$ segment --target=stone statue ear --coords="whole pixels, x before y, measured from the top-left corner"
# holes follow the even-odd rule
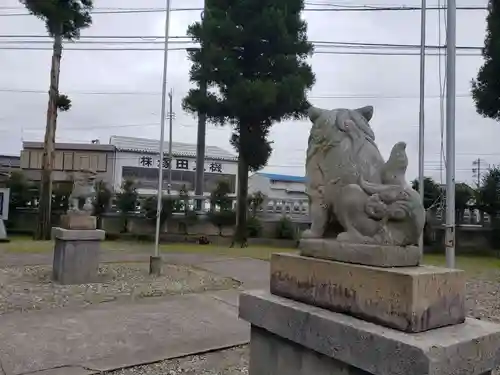
[[[314,122],[321,116],[322,112],[323,111],[319,108],[312,106],[308,108],[308,116],[312,122]]]
[[[368,122],[372,119],[374,110],[373,106],[367,106],[360,108],[356,109],[356,111],[362,115]]]

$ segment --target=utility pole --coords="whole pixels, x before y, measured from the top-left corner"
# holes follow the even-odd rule
[[[424,205],[424,174],[425,152],[424,144],[425,142],[425,68],[425,63],[426,23],[426,0],[422,0],[421,8],[421,28],[420,61],[420,77],[419,124],[419,190],[422,206]],[[421,254],[423,255],[423,233],[421,233],[419,241],[419,246]]]
[[[163,170],[164,148],[165,119],[166,117],[166,99],[167,93],[168,51],[169,28],[170,20],[170,0],[166,0],[165,33],[164,56],[163,66],[162,87],[161,123],[160,142],[159,149],[160,147],[160,153],[158,177],[157,209],[154,256],[150,256],[150,274],[157,276],[161,274],[161,258],[159,252],[160,222],[160,218],[162,209],[163,187]]]
[[[169,93],[169,152],[168,175],[168,180],[167,191],[168,195],[171,195],[172,179],[172,169],[173,157],[172,148],[173,126],[173,119],[175,115],[173,111],[173,89],[171,89]]]
[[[446,119],[446,160],[447,164],[446,173],[446,231],[445,236],[446,264],[448,268],[455,268],[455,115],[456,85],[456,0],[448,0],[447,15],[447,58],[446,62],[447,82]]]
[[[50,84],[48,105],[46,117],[46,125],[44,141],[44,147],[42,159],[42,165],[40,191],[40,199],[38,209],[38,219],[37,228],[35,234],[35,239],[40,240],[49,240],[51,231],[52,174],[54,160],[55,142],[55,137],[57,124],[59,89],[60,67],[62,52],[62,36],[58,34],[54,36],[52,61],[51,62],[51,75]]]

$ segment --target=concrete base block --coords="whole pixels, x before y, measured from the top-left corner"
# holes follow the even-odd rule
[[[465,323],[415,334],[411,334],[387,328],[346,315],[332,312],[273,295],[268,292],[245,292],[240,296],[239,311],[240,317],[252,324],[252,331],[250,370],[250,375],[299,375],[322,374],[363,375],[368,374],[381,375],[487,375],[500,363],[500,325],[468,318]]]
[[[250,352],[249,375],[367,375],[368,373],[304,347],[291,341],[282,338],[256,326],[252,326],[251,331]]]
[[[409,267],[418,266],[421,261],[421,256],[420,249],[416,246],[395,246],[364,244],[356,244],[341,242],[334,239],[322,238],[324,239],[301,239],[299,246],[301,251],[301,255],[324,259],[380,267]]]
[[[464,272],[459,270],[425,266],[402,268],[380,268],[332,261],[283,253],[284,254],[273,254],[271,261],[271,293],[334,311],[345,313],[379,324],[407,332],[420,332],[444,326],[462,323],[465,319],[465,281]]]
[[[99,258],[101,237],[103,237],[101,233],[86,233],[89,232],[105,232],[103,231],[89,230],[85,231],[79,230],[69,230],[58,228],[53,228],[53,234],[55,234],[55,242],[53,264],[53,280],[63,285],[92,283],[98,281]]]

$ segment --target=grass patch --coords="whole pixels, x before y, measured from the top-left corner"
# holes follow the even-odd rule
[[[199,254],[227,256],[228,257],[247,257],[265,260],[269,260],[272,253],[279,252],[297,252],[297,249],[287,249],[272,247],[265,247],[256,245],[245,248],[236,247],[230,248],[225,245],[206,245],[179,243],[161,244],[160,248],[162,253]],[[12,236],[9,243],[4,243],[0,244],[0,251],[9,253],[28,254],[45,253],[53,251],[54,241],[35,241],[28,237]],[[104,241],[101,249],[109,251],[123,251],[137,253],[152,253],[154,248],[154,244],[141,242],[123,241]]]
[[[456,267],[465,271],[470,274],[480,273],[486,270],[499,269],[500,267],[500,259],[495,257],[481,256],[465,255],[461,255],[456,257]],[[446,259],[444,255],[429,254],[424,256],[424,264],[446,267]]]
[[[53,250],[53,241],[35,241],[29,238],[25,237],[9,236],[10,242],[0,244],[0,249],[5,252],[14,253],[40,253],[49,252]]]
[[[177,253],[198,254],[217,255],[231,257],[246,257],[264,260],[269,260],[272,253],[281,252],[297,253],[297,249],[290,249],[274,247],[265,247],[256,245],[244,248],[238,247],[230,248],[227,246],[207,245],[189,244],[169,244],[167,245],[161,245],[161,251],[165,253]]]
[[[255,245],[244,248],[237,247],[231,248],[225,245],[206,245],[179,243],[161,244],[161,253],[198,254],[215,255],[231,257],[247,257],[264,260],[269,260],[272,253],[279,252],[284,252],[297,253],[297,249],[290,249]],[[0,251],[10,253],[18,253],[23,254],[52,252],[54,245],[53,241],[33,241],[30,237],[12,236],[9,243],[0,243]],[[470,274],[478,273],[488,270],[500,268],[500,258],[483,256],[461,255],[456,258],[457,267],[466,271]],[[112,251],[124,251],[138,253],[152,253],[155,245],[151,243],[124,241],[103,241],[102,246],[103,250]],[[446,266],[445,255],[429,254],[424,256],[424,264],[439,266]]]

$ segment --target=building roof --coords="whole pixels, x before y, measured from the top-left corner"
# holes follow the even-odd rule
[[[259,172],[258,174],[271,180],[286,182],[294,182],[303,183],[306,181],[306,177],[300,176],[284,175],[280,174],[262,173]]]
[[[113,152],[115,148],[111,145],[107,144],[89,143],[61,143],[55,142],[55,150],[66,150],[89,151],[98,151]],[[45,143],[41,142],[25,141],[23,144],[23,149],[43,149]]]
[[[159,140],[130,137],[118,136],[112,136],[110,139],[110,144],[114,145],[118,151],[125,151],[147,153],[159,153],[160,144]],[[210,159],[232,161],[237,161],[237,157],[229,151],[216,146],[206,146],[205,153],[205,158]],[[196,144],[192,144],[179,142],[172,142],[172,152],[174,156],[196,157]],[[165,142],[165,151],[169,150],[168,149],[169,142]]]
[[[20,165],[20,156],[12,155],[0,155],[0,166],[15,167],[19,167]]]

